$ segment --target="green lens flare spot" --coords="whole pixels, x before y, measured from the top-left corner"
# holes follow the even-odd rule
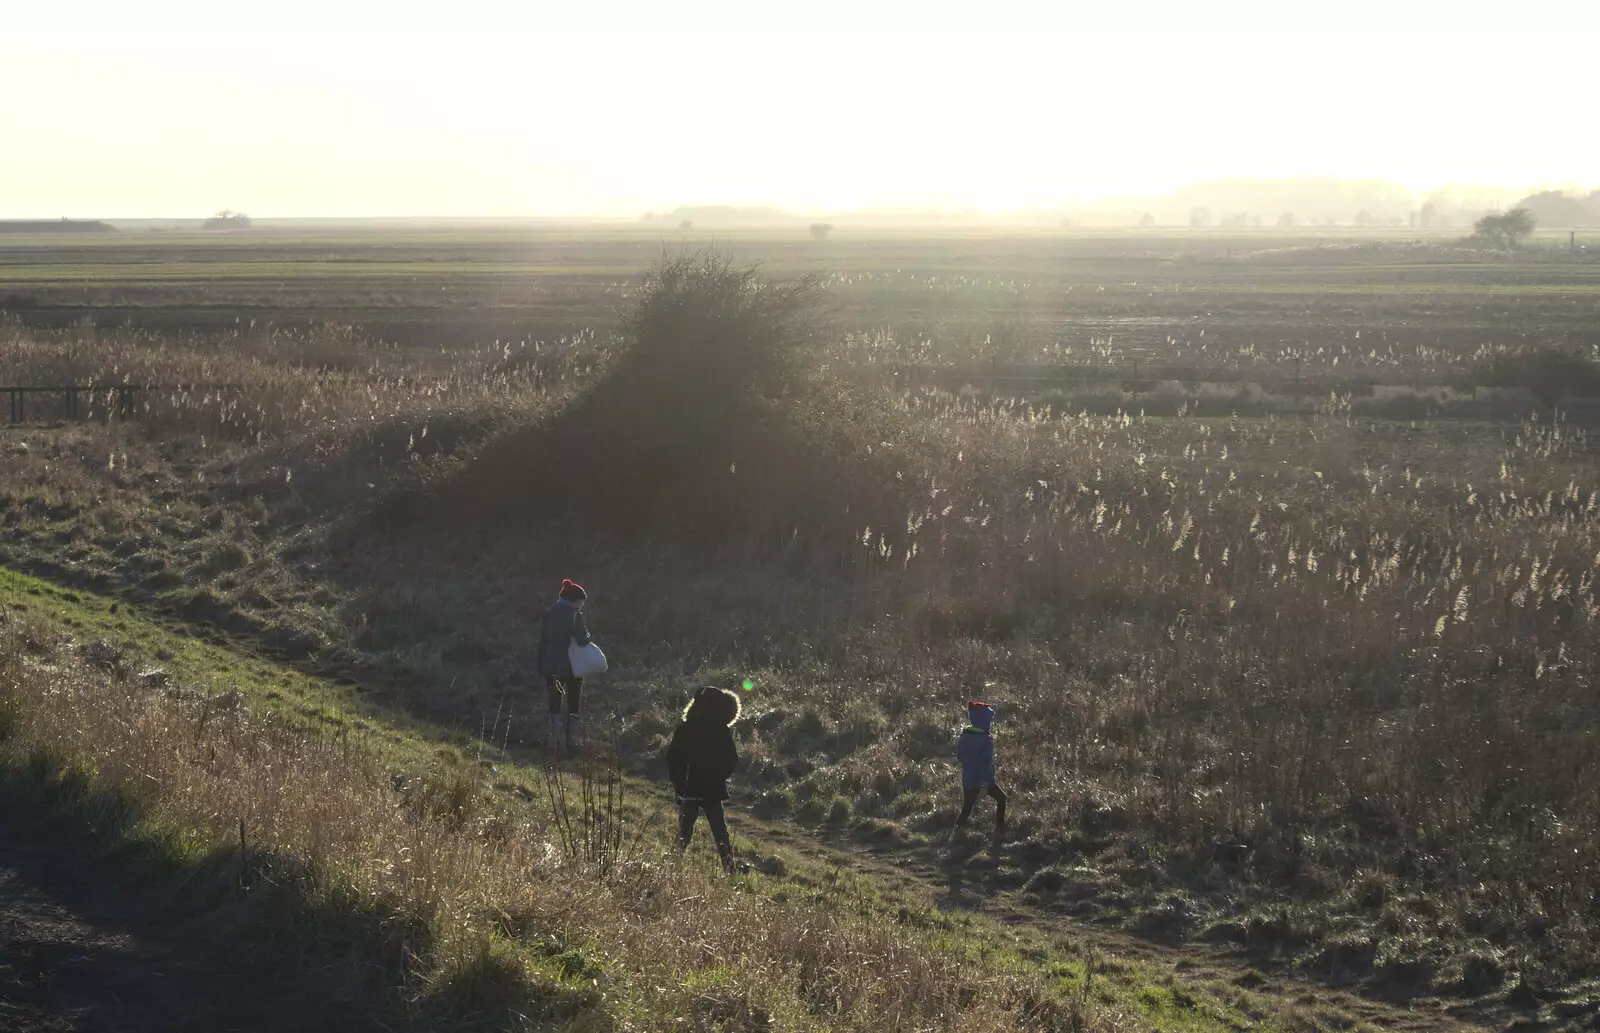
[[[750,679],[743,680],[742,687],[743,691],[748,692],[752,691],[755,686],[754,682]]]

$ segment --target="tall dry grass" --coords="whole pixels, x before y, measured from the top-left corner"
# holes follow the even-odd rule
[[[252,326],[218,337],[166,337],[128,329],[103,329],[88,325],[57,332],[28,330],[17,323],[0,321],[0,384],[82,388],[126,385],[155,388],[138,393],[132,423],[147,437],[207,436],[219,445],[236,442],[254,446],[290,438],[324,439],[329,435],[356,433],[364,426],[408,422],[420,430],[428,418],[525,408],[531,400],[561,394],[590,377],[605,361],[605,349],[586,331],[550,344],[523,340],[459,350],[444,359],[380,345],[349,326],[329,325],[308,331]],[[83,413],[90,421],[120,418],[113,391],[99,391],[83,403]],[[56,401],[42,397],[34,405],[41,414]],[[424,454],[437,452],[422,441]]]
[[[856,813],[938,833],[952,820],[950,743],[962,699],[979,692],[1000,702],[1001,772],[1021,802],[1014,828],[1049,858],[1091,858],[1151,885],[1169,884],[1220,911],[1306,901],[1325,914],[1295,935],[1385,941],[1424,921],[1400,897],[1441,913],[1425,920],[1441,972],[1461,949],[1503,954],[1504,971],[1558,982],[1596,967],[1600,762],[1595,749],[1600,488],[1586,431],[1559,421],[1485,426],[1364,421],[1336,401],[1308,420],[1158,419],[1134,413],[1057,417],[1028,407],[927,393],[895,402],[905,437],[880,444],[912,509],[818,548],[797,546],[787,527],[726,544],[720,562],[674,563],[663,543],[627,548],[530,523],[502,540],[391,544],[427,583],[438,614],[458,614],[482,654],[518,658],[517,620],[555,568],[582,558],[604,586],[603,620],[625,663],[697,661],[723,670],[759,669],[761,722],[747,786],[786,797],[797,815],[841,795]],[[648,691],[636,701],[644,746],[659,724]],[[1195,875],[1172,884],[1167,860]],[[1373,879],[1401,889],[1372,897]]]
[[[627,1029],[1008,1030],[1078,1029],[1105,1025],[1024,975],[978,963],[959,945],[863,914],[841,888],[790,904],[677,859],[657,840],[601,865],[584,851],[565,851],[548,811],[496,801],[475,762],[401,776],[379,750],[380,737],[324,736],[256,713],[247,705],[172,688],[159,689],[85,663],[55,629],[0,615],[0,754],[8,779],[81,786],[81,794],[118,803],[96,814],[108,832],[118,821],[164,837],[174,858],[243,894],[271,894],[255,923],[235,932],[259,958],[313,951],[322,937],[341,937],[353,991],[389,1001],[422,1029],[458,1025],[514,1029]]]

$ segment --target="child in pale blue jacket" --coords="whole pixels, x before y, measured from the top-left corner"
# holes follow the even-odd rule
[[[966,824],[979,797],[985,791],[997,802],[996,835],[1002,833],[1005,829],[1007,796],[997,785],[994,745],[990,730],[996,710],[990,703],[968,700],[967,709],[969,724],[958,739],[957,752],[962,768],[963,806],[956,823],[957,830]]]

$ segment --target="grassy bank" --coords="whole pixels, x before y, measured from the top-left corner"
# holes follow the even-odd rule
[[[1060,1029],[1099,1025],[1088,1008],[1015,967],[974,963],[984,944],[874,921],[853,911],[848,892],[783,907],[759,887],[760,874],[729,883],[669,857],[647,823],[622,811],[590,817],[638,825],[611,854],[569,849],[546,808],[525,803],[497,769],[364,720],[273,713],[265,684],[217,696],[131,668],[138,646],[67,640],[47,614],[69,615],[74,601],[57,596],[52,608],[9,607],[0,648],[0,685],[4,691],[6,796],[14,804],[52,807],[216,906],[206,920],[230,924],[252,958],[281,957],[291,944],[339,959],[353,995],[381,1002],[422,1028],[483,1025],[498,1028],[744,1028],[891,1029]],[[8,577],[5,589],[38,599],[53,593]],[[188,668],[199,659],[192,652],[173,664]],[[146,645],[164,637],[145,628]]]
[[[566,771],[568,834],[556,823],[547,769],[517,763],[487,738],[393,722],[336,683],[232,652],[145,617],[120,601],[0,571],[0,688],[4,688],[3,796],[11,812],[68,826],[191,917],[197,935],[225,927],[242,964],[280,967],[303,946],[326,993],[374,1007],[393,1028],[1167,1030],[1360,1028],[1384,1014],[1354,997],[1278,981],[1221,954],[1148,951],[1136,942],[1064,927],[1020,896],[994,912],[952,910],[947,888],[900,869],[897,845],[865,825],[840,830],[839,848],[812,843],[786,823],[735,816],[735,846],[754,869],[728,882],[701,844],[680,865],[665,844],[667,799],[658,786],[623,777],[618,807],[584,811],[581,765]],[[585,849],[584,830],[625,829],[617,850]],[[995,855],[971,854],[975,880]],[[1417,1023],[1450,1026],[1443,1017],[1417,1012]]]

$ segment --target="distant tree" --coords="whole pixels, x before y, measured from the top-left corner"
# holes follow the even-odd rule
[[[1501,231],[1505,238],[1509,247],[1516,248],[1521,240],[1531,234],[1535,227],[1535,220],[1532,214],[1527,208],[1518,206],[1505,213],[1501,218]]]
[[[1370,211],[1363,209],[1355,215],[1354,220],[1355,225],[1363,227],[1372,225],[1376,221]]]
[[[1278,227],[1292,227],[1296,226],[1298,221],[1296,215],[1292,212],[1282,212],[1277,220]]]
[[[1424,228],[1431,228],[1438,219],[1438,210],[1434,202],[1428,201],[1423,204],[1418,214],[1420,225]]]
[[[1189,222],[1191,227],[1200,228],[1209,227],[1211,223],[1212,213],[1209,207],[1200,206],[1191,209]]]
[[[1535,224],[1534,217],[1527,208],[1518,207],[1503,213],[1492,213],[1482,216],[1474,225],[1474,237],[1497,246],[1502,244],[1509,248],[1515,249],[1521,241],[1533,231]]]
[[[1152,213],[1144,212],[1138,222],[1138,226],[1147,228],[1155,225],[1155,219]]]
[[[1249,225],[1249,214],[1241,212],[1239,213],[1234,213],[1224,217],[1221,222],[1221,226],[1225,228],[1241,228]]]
[[[233,211],[229,209],[223,209],[202,224],[202,228],[210,230],[223,229],[239,229],[248,228],[251,224],[251,220],[245,213]]]
[[[686,231],[692,229],[693,225],[693,220],[685,219],[679,222],[679,230]]]
[[[830,224],[824,223],[814,223],[808,228],[813,239],[818,242],[822,242],[827,240],[833,228]]]

